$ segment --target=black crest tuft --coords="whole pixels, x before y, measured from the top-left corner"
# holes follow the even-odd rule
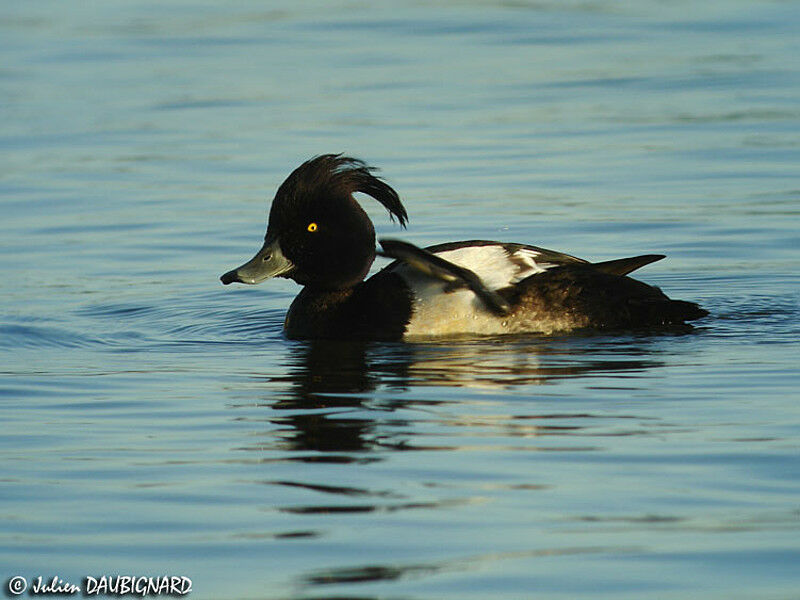
[[[357,159],[339,154],[326,154],[312,158],[295,169],[279,188],[276,197],[313,198],[321,199],[327,195],[338,194],[352,195],[356,191],[370,196],[383,205],[389,211],[392,221],[395,217],[404,228],[408,219],[407,213],[396,191],[373,173],[376,169]]]

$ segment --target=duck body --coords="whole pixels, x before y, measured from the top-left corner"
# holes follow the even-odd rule
[[[518,333],[549,333],[582,330],[630,330],[685,326],[686,322],[708,314],[694,303],[670,299],[657,288],[626,276],[630,272],[664,256],[650,255],[597,263],[535,246],[480,240],[453,242],[421,249],[401,241],[381,240],[383,255],[396,259],[372,277],[363,280],[376,255],[374,227],[351,194],[358,191],[374,197],[404,226],[408,217],[395,191],[375,176],[363,162],[338,155],[322,155],[299,166],[280,187],[273,202],[264,246],[252,260],[220,277],[223,283],[256,283],[273,276],[289,277],[305,286],[289,307],[284,327],[286,336],[295,339],[337,339],[398,340],[463,335],[494,335]]]

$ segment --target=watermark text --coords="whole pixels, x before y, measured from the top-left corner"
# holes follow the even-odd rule
[[[11,597],[26,595],[31,596],[39,596],[52,595],[59,596],[80,595],[84,597],[99,596],[128,597],[173,596],[185,596],[192,591],[192,580],[185,576],[166,575],[158,576],[103,575],[95,577],[86,575],[78,584],[65,580],[58,576],[37,576],[29,580],[22,576],[14,576],[6,581],[6,594]]]

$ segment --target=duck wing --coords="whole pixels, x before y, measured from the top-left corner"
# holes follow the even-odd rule
[[[383,249],[379,254],[402,262],[415,270],[428,276],[446,282],[448,291],[461,288],[468,288],[476,294],[490,311],[501,316],[509,313],[511,307],[508,301],[486,285],[478,275],[472,270],[444,259],[428,249],[424,249],[403,241],[392,239],[380,239],[379,243]]]
[[[531,245],[480,240],[472,240],[440,244],[426,248],[429,252],[451,258],[455,262],[469,261],[475,271],[490,288],[496,289],[517,283],[531,275],[541,273],[554,267],[574,265],[590,265],[603,272],[618,275],[626,275],[646,265],[667,257],[661,254],[650,254],[593,263],[568,254]],[[481,262],[489,267],[482,269]],[[497,279],[496,285],[491,284]]]

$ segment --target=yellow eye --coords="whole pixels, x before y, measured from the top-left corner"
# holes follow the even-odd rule
[[[309,224],[306,231],[313,232],[317,231],[318,227],[318,225],[314,222],[313,222]]]

